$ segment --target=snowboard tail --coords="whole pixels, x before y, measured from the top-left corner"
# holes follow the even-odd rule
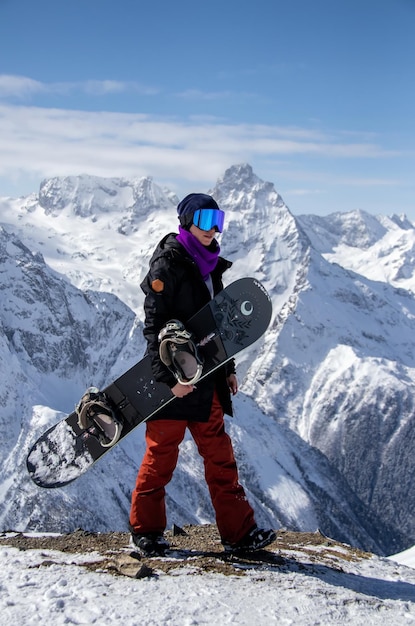
[[[244,278],[231,283],[189,320],[184,325],[192,332],[203,356],[204,362],[201,380],[211,374],[241,351],[254,343],[265,333],[271,319],[272,307],[268,293],[256,279]],[[61,487],[77,479],[114,446],[103,445],[99,432],[94,432],[94,428],[81,428],[78,422],[78,415],[76,411],[50,428],[34,443],[27,456],[27,469],[33,481],[40,487],[49,488]],[[152,417],[175,398],[168,386],[154,380],[150,356],[146,356],[102,391],[116,419],[123,425],[115,445],[137,426]]]

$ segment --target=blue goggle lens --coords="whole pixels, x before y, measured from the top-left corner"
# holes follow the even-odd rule
[[[193,218],[193,224],[202,230],[208,231],[215,227],[220,233],[223,231],[225,212],[219,209],[213,209],[207,208],[205,209],[199,209],[195,211]]]

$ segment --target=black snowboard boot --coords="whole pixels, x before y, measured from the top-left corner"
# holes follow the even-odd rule
[[[139,534],[132,532],[130,546],[136,548],[145,556],[163,556],[170,547],[168,542],[161,533],[151,533]]]
[[[274,530],[270,529],[266,530],[260,529],[256,525],[250,532],[234,545],[224,541],[222,542],[225,552],[231,554],[235,554],[247,552],[251,552],[262,549],[276,540],[276,534]]]

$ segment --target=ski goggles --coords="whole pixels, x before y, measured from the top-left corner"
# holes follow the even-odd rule
[[[202,230],[208,231],[215,227],[220,234],[223,231],[225,212],[219,209],[204,208],[196,210],[193,216],[193,224]]]

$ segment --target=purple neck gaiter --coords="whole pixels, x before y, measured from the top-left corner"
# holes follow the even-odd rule
[[[207,247],[200,243],[192,233],[179,226],[179,233],[176,237],[177,241],[183,246],[197,264],[204,280],[207,280],[208,276],[215,269],[220,251],[220,247],[216,239],[213,240],[211,245]]]

